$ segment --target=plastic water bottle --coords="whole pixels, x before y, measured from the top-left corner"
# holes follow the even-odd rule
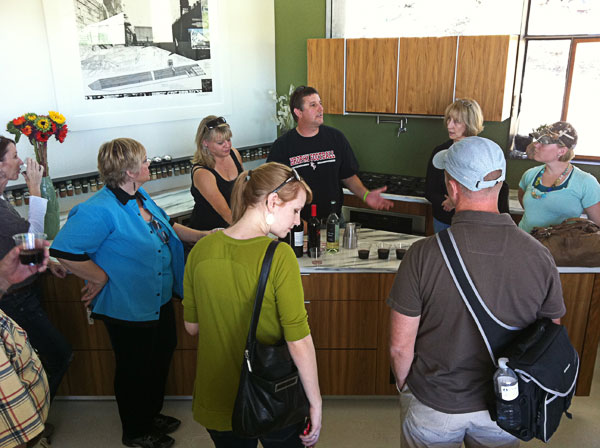
[[[516,429],[520,428],[521,416],[518,398],[519,393],[518,378],[515,372],[507,366],[508,358],[499,358],[498,363],[499,367],[496,371],[493,378],[495,391],[497,399],[497,421],[500,426],[507,429]]]

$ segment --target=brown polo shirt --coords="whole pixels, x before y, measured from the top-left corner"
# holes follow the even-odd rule
[[[465,413],[487,409],[486,402],[491,396],[494,367],[473,319],[460,296],[443,259],[435,237],[430,237],[414,243],[402,260],[387,302],[392,309],[407,316],[421,316],[415,347],[415,356],[407,381],[411,390],[420,401],[438,411],[449,413]],[[548,250],[532,237],[517,227],[509,215],[470,211],[456,213],[453,219],[451,229],[467,269],[482,298],[493,314],[510,326],[524,327],[540,317],[559,318],[564,315],[565,309],[559,275],[553,259]]]

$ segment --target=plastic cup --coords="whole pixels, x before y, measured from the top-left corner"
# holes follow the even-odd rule
[[[358,252],[358,258],[361,259],[365,260],[369,259],[371,247],[371,244],[367,242],[361,242],[359,241],[357,246]]]
[[[32,266],[42,264],[44,260],[44,243],[47,237],[46,233],[21,233],[19,234],[13,235],[13,240],[15,241],[15,245],[21,249],[19,255],[19,257],[21,264]]]
[[[408,244],[406,243],[397,243],[395,247],[396,258],[399,260],[402,260],[405,254],[408,249]]]
[[[387,260],[389,257],[390,247],[388,243],[384,242],[380,242],[377,244],[377,248],[378,258],[382,260]]]
[[[323,262],[323,250],[319,247],[311,247],[309,251],[310,258],[313,265],[321,265]]]

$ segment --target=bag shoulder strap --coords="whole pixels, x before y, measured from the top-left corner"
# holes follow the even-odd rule
[[[251,322],[247,340],[247,347],[256,340],[256,333],[265,290],[271,266],[274,253],[279,241],[273,240],[269,244],[266,250],[262,265],[257,288]]]
[[[514,338],[516,332],[522,328],[510,326],[499,320],[491,311],[482,299],[466,268],[450,229],[448,228],[436,234],[436,238],[442,254],[453,280],[483,339],[494,365],[497,365],[497,356],[503,347]]]

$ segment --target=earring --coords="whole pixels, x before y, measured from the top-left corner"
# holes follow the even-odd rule
[[[266,224],[270,226],[275,222],[275,218],[273,214],[269,212],[266,216]]]

